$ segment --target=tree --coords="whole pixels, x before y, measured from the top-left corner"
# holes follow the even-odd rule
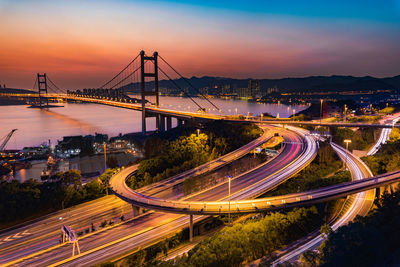
[[[329,225],[325,224],[323,225],[322,225],[320,229],[321,237],[326,240],[331,233],[333,232],[331,227]]]
[[[79,170],[68,170],[66,173],[65,171],[61,178],[61,181],[64,186],[72,185],[76,188],[78,188],[82,186],[81,179],[82,178]]]

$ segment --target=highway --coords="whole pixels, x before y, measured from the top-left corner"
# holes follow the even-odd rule
[[[127,252],[163,237],[163,238],[183,228],[188,226],[189,217],[177,214],[170,214],[154,212],[148,212],[137,217],[126,223],[89,237],[80,239],[80,245],[82,253],[80,257],[76,257],[64,263],[71,266],[88,265],[98,263]],[[281,176],[285,166],[294,160],[296,162],[304,152],[303,148],[302,137],[288,130],[280,130],[289,143],[285,147],[281,153],[267,163],[233,179],[232,182],[232,194],[252,184],[268,179],[273,179],[278,183],[290,177]],[[26,260],[20,263],[21,265],[39,266],[48,265],[52,263],[60,264],[71,255],[71,247],[64,246]],[[199,200],[205,198],[212,200],[226,199],[227,191],[226,185],[221,187],[214,187],[208,190],[203,191],[189,198],[189,200]],[[132,170],[126,169],[120,173],[124,178]],[[195,216],[194,221],[201,220],[205,216]],[[170,191],[171,198],[175,197],[176,192]],[[250,187],[242,191],[242,193],[255,188]],[[304,168],[303,164],[297,167]]]
[[[42,231],[31,231],[34,235],[27,236],[28,242],[20,242],[16,239],[16,247],[11,247],[9,243],[0,246],[1,252],[0,259],[2,263],[19,258],[23,256],[49,247],[58,243],[59,231],[61,224],[57,219],[58,216],[54,216],[48,220],[52,222],[45,221],[42,223],[38,223],[38,227]],[[222,165],[236,158],[241,154],[247,152],[262,143],[268,140],[270,136],[274,134],[275,130],[271,131],[266,131],[263,136],[250,144],[245,146],[234,153],[227,154],[227,155],[214,161],[199,167],[192,171],[192,175],[198,171],[203,171],[206,169],[214,168],[218,165]],[[161,186],[157,184],[147,188],[154,194],[157,195],[157,193],[165,194],[166,191],[170,193],[171,198],[177,197],[172,190],[164,190],[168,189],[168,185],[171,187],[176,186],[179,179],[173,176],[171,183],[165,182],[161,182]],[[82,216],[83,222],[86,215],[89,219],[84,226],[79,228],[86,228],[90,226],[91,219],[97,215],[97,208],[93,208],[93,211],[88,210],[87,212],[77,213],[71,210],[72,217],[75,218]],[[286,162],[292,159],[294,155],[287,159],[288,155],[281,155],[277,160],[270,163],[269,166],[278,161]],[[128,214],[131,207],[127,204],[122,204],[120,200],[117,205],[121,205]],[[98,207],[102,207],[102,209],[107,210],[108,204],[105,202],[101,202]],[[111,207],[111,208],[119,218],[119,214],[116,207]],[[293,153],[293,147],[298,147],[298,145],[289,145],[287,149],[292,146],[292,150],[287,150]],[[70,221],[66,219],[61,222],[70,225]],[[75,225],[71,223],[72,229],[78,229]],[[50,238],[43,240],[43,237],[48,237]],[[131,230],[126,230],[125,235]],[[38,232],[40,237],[34,234]],[[18,232],[24,229],[17,229]],[[45,235],[41,236],[42,233],[46,233]],[[296,134],[296,138],[300,139]],[[133,214],[131,210],[129,214]],[[14,232],[5,234],[13,234]],[[272,169],[276,171],[276,168]],[[103,220],[102,218],[99,222]]]
[[[339,218],[330,224],[331,228],[335,230],[353,220],[356,215],[365,216],[373,205],[373,201],[376,194],[376,190],[372,189],[365,192],[358,193],[347,197],[346,201],[343,206],[344,207],[350,202],[350,207],[346,209],[344,214],[339,214]],[[319,231],[318,231],[304,238],[295,242],[280,252],[281,256],[274,263],[274,265],[292,260],[299,256],[307,250],[316,248],[322,241]],[[370,169],[358,158],[349,152],[337,145],[332,146],[341,158],[343,162],[346,162],[345,154],[346,152],[349,160],[348,165],[353,180],[358,180],[373,176]],[[392,128],[383,128],[377,141],[367,154],[368,156],[373,155],[378,151],[382,144],[385,144],[389,138]],[[385,116],[379,123],[384,123],[393,124],[397,123],[400,118],[400,114],[398,113],[391,116]]]
[[[317,151],[317,146],[314,138],[302,132],[304,144],[301,137],[294,138],[290,135],[288,135],[289,131],[282,131],[284,137],[287,142],[282,153],[291,155],[286,161],[282,161],[280,157],[273,158],[274,167],[279,166],[280,168],[276,169],[275,172],[280,171],[271,178],[265,179],[263,174],[274,168],[269,166],[272,162],[259,166],[254,170],[244,174],[240,179],[233,179],[231,183],[231,204],[226,198],[221,201],[211,201],[215,195],[222,195],[226,193],[228,187],[227,182],[218,185],[208,190],[208,193],[202,192],[202,194],[179,200],[162,199],[140,193],[131,189],[126,185],[125,180],[130,174],[135,171],[135,166],[125,170],[112,178],[110,181],[111,188],[118,197],[134,205],[156,210],[175,213],[208,215],[228,213],[248,213],[250,210],[241,208],[241,201],[235,201],[241,199],[254,198],[264,193],[268,189],[272,189],[299,171],[310,163],[315,156]],[[303,151],[300,155],[302,145],[304,147]],[[249,205],[246,201],[245,206]],[[255,211],[253,207],[251,212]],[[296,161],[293,160],[297,157]]]
[[[342,206],[346,209],[341,211],[337,219],[329,224],[334,231],[353,220],[358,215],[365,216],[372,207],[376,192],[375,188],[367,191],[361,192],[347,197],[346,201]],[[308,250],[317,248],[322,243],[323,239],[319,231],[317,231],[312,233],[308,236],[300,240],[295,242],[280,252],[280,257],[272,263],[273,266],[298,258],[303,253]],[[352,181],[358,181],[372,176],[372,174],[368,167],[357,157],[350,152],[341,147],[336,144],[332,143],[332,147],[340,157],[343,162],[347,162],[347,165],[352,177]]]
[[[230,213],[234,214],[245,213],[252,213],[275,210],[324,202],[356,193],[397,182],[400,178],[400,170],[391,173],[345,183],[321,188],[305,192],[274,197],[263,198],[252,200],[238,200],[232,195],[233,201],[198,201],[194,200],[176,201],[151,197],[140,194],[124,186],[123,177],[115,178],[114,190],[116,190],[118,196],[133,204],[157,210],[176,213],[209,215],[216,214],[225,214]],[[250,186],[246,191],[253,190]],[[255,185],[258,186],[256,181]]]
[[[369,150],[367,154],[368,156],[373,155],[378,151],[382,144],[385,144],[388,139],[389,141],[389,137],[392,130],[392,128],[385,128],[383,129],[382,130],[380,136],[378,140],[373,147]],[[388,118],[386,117],[379,122],[382,124],[384,123],[394,125],[398,122],[400,118],[400,114],[398,113],[391,116]]]
[[[7,231],[3,230],[0,236],[0,264],[10,261],[58,244],[60,235],[60,228],[62,224],[70,225],[73,229],[78,231],[90,228],[92,222],[97,226],[103,221],[113,219],[117,222],[122,215],[127,219],[132,217],[132,209],[131,205],[112,195],[75,207],[66,209],[47,216],[46,217],[21,227],[17,227],[13,230]],[[142,188],[138,191],[148,194],[162,197],[173,188],[179,187],[185,178],[195,175],[214,170],[239,158],[267,141],[274,135],[276,127],[271,126],[263,127],[264,132],[262,136],[234,151],[220,157],[220,158],[204,164],[196,168],[154,184]]]

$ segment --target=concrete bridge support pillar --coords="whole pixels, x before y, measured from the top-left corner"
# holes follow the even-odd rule
[[[167,118],[166,116],[167,127],[167,131],[171,129],[172,127],[172,117],[168,116]]]
[[[142,114],[142,134],[145,135],[146,135],[146,121],[145,112],[143,109]]]
[[[158,129],[160,133],[161,132],[165,131],[165,116],[161,115],[160,116],[158,125]]]
[[[193,240],[193,216],[191,213],[189,220],[189,241],[192,242]]]
[[[181,127],[183,124],[183,120],[178,118],[177,119],[177,127]]]
[[[132,205],[133,213],[133,217],[135,217],[143,213],[144,213],[144,209],[134,205]]]
[[[160,115],[156,115],[156,130],[159,131],[160,119]]]

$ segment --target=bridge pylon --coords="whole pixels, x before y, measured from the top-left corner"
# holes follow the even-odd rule
[[[47,95],[47,87],[48,89],[47,82],[47,78],[46,73],[43,74],[37,73],[37,79],[39,98],[39,107],[42,108],[47,107],[48,105],[48,99],[47,97],[43,98],[42,95],[43,93]],[[45,106],[43,105],[44,101],[43,101],[45,98]]]
[[[141,89],[142,111],[142,134],[145,135],[146,133],[146,111],[145,107],[146,101],[146,96],[155,96],[155,106],[159,108],[159,95],[158,72],[158,52],[154,52],[152,56],[147,56],[143,50],[140,52],[141,66]],[[146,91],[146,83],[147,82],[146,78],[154,78],[154,91]],[[153,62],[154,70],[153,72],[146,72],[145,67],[145,63],[148,61]],[[156,121],[157,128],[159,128],[160,122],[160,117],[156,115]]]

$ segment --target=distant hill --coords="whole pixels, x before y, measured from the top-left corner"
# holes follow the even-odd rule
[[[377,78],[369,76],[360,77],[332,75],[333,76],[313,76],[302,78],[263,79],[259,79],[261,88],[263,90],[275,87],[281,92],[327,92],[336,91],[340,92],[349,91],[360,91],[393,90],[400,90],[400,75],[386,78]],[[216,86],[220,88],[229,84],[231,88],[243,88],[248,86],[249,79],[235,79],[229,78],[204,76],[200,78],[196,77],[192,77],[188,79],[190,83],[194,85],[198,89],[207,87],[211,88]],[[170,89],[176,89],[176,86],[170,80],[162,80],[158,83],[160,87]],[[132,92],[139,92],[140,88],[137,84],[129,84],[121,88]],[[188,84],[181,78],[177,79],[173,81],[182,88],[189,88]],[[154,82],[149,82],[145,85],[150,88],[153,87]]]

